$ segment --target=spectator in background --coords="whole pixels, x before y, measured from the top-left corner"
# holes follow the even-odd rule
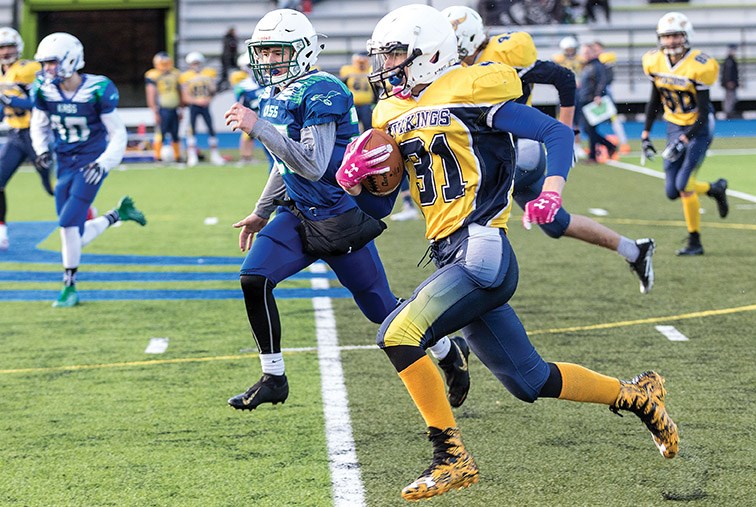
[[[228,88],[228,76],[231,69],[235,68],[238,50],[238,43],[234,27],[230,27],[223,38],[223,47],[221,57],[221,73],[218,84],[218,91],[222,91]]]
[[[593,22],[597,21],[596,14],[594,10],[597,6],[598,7],[604,10],[604,14],[606,19],[606,23],[610,23],[610,11],[609,0],[586,0],[585,5],[585,16],[586,22]]]
[[[576,116],[582,117],[582,127],[589,135],[589,155],[588,160],[595,163],[597,159],[596,146],[600,144],[606,147],[610,159],[617,150],[617,147],[598,132],[596,125],[590,125],[582,113],[582,108],[592,102],[600,104],[606,91],[607,81],[607,73],[606,66],[599,60],[595,45],[585,43],[582,47],[582,56],[585,63],[581,75],[577,96]]]
[[[738,64],[735,57],[737,50],[737,44],[730,44],[728,47],[728,54],[721,67],[720,82],[725,91],[725,96],[723,102],[723,111],[727,119],[735,118],[740,115],[734,110],[737,102],[737,89],[739,86],[739,73]]]
[[[362,131],[372,128],[372,108],[376,99],[369,82],[368,75],[371,72],[369,59],[366,52],[362,52],[353,54],[351,64],[342,66],[340,70],[340,79],[345,83],[347,87],[353,94],[355,107]]]

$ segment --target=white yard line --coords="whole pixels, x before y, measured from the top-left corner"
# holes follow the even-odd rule
[[[689,338],[676,329],[674,326],[658,325],[654,328],[671,341],[689,341]]]
[[[665,178],[664,173],[659,171],[646,168],[641,166],[619,161],[610,160],[605,164],[618,168],[628,170],[633,172],[650,176],[661,179]],[[756,203],[756,196],[735,190],[728,189],[726,193],[729,196],[740,198],[746,201]]]
[[[315,319],[318,355],[325,420],[325,426],[334,503],[338,507],[361,507],[365,505],[364,490],[353,435],[338,341],[335,318],[330,297],[317,297],[312,300],[315,313]],[[330,285],[327,278],[313,278],[311,282],[313,289],[326,289]],[[309,270],[314,273],[325,273],[328,269],[323,263],[314,263]]]

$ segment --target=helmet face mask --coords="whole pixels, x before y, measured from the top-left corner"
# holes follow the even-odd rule
[[[684,14],[677,12],[670,12],[661,17],[657,25],[657,38],[660,49],[668,56],[680,56],[686,53],[690,48],[690,42],[693,32],[693,28],[688,18]]]
[[[44,68],[46,82],[56,84],[73,76],[75,72],[84,67],[84,63],[83,47],[80,41],[75,37],[67,33],[57,32],[47,36],[40,42],[34,57],[36,61],[43,63],[55,62],[56,66],[49,65]]]
[[[434,8],[426,5],[416,4],[398,8],[388,14],[378,22],[371,38],[367,43],[368,54],[373,58],[373,72],[369,76],[369,80],[382,99],[401,93],[407,93],[419,85],[428,85],[459,60],[456,37],[451,24],[443,14]]]
[[[251,69],[260,86],[281,85],[285,86],[310,71],[323,47],[308,18],[300,12],[289,9],[278,9],[268,13],[258,22],[251,38],[246,41]]]
[[[399,44],[394,44],[381,48],[371,49],[370,54],[373,71],[368,77],[370,83],[379,98],[384,99],[398,94],[407,87],[407,69],[411,66],[414,59],[421,55],[421,51],[417,47],[411,57],[407,53],[408,49],[407,45]]]
[[[24,47],[23,41],[19,33],[11,27],[0,28],[0,64],[5,65],[11,65],[19,59]],[[4,48],[13,48],[9,51]]]

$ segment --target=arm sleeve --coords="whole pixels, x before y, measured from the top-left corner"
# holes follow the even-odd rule
[[[650,132],[652,126],[662,107],[660,94],[658,89],[654,84],[652,87],[651,96],[645,110],[645,115],[644,130]]]
[[[101,119],[108,132],[108,143],[104,152],[97,158],[96,162],[108,171],[114,167],[121,163],[127,146],[127,136],[125,124],[116,110],[110,112],[101,114]]]
[[[538,60],[532,67],[520,76],[523,84],[549,84],[555,87],[559,96],[560,105],[564,107],[571,107],[575,105],[576,85],[575,75],[572,71],[553,62],[542,61]]]
[[[401,189],[401,183],[393,192],[386,196],[376,196],[367,191],[363,191],[357,196],[351,197],[363,211],[374,218],[379,219],[386,217],[391,213],[396,199]],[[405,172],[404,178],[408,177]]]
[[[29,98],[22,97],[12,96],[9,102],[10,107],[18,109],[30,110],[33,106],[33,101]]]
[[[519,138],[524,138],[536,140],[545,144],[547,152],[547,176],[561,176],[566,179],[572,165],[573,155],[574,134],[572,129],[534,108],[510,101],[499,106],[493,116],[492,127],[505,132],[509,132]]]
[[[40,155],[46,152],[50,151],[50,145],[53,139],[52,131],[50,127],[50,122],[48,114],[40,109],[34,108],[32,111],[30,123],[30,134],[33,148],[36,154]]]
[[[330,122],[306,127],[301,130],[299,143],[283,135],[269,122],[259,118],[257,122],[250,132],[250,136],[258,139],[275,155],[285,162],[293,172],[311,181],[317,181],[323,176],[329,164],[336,138],[336,126],[334,122]]]
[[[693,138],[707,123],[710,110],[710,96],[708,88],[703,90],[697,90],[698,105],[697,103],[698,113],[696,121],[686,133],[686,137],[689,139]]]
[[[280,174],[275,169],[270,172],[269,178],[257,202],[254,213],[263,218],[268,219],[277,206],[273,200],[284,198],[286,190],[284,181]]]

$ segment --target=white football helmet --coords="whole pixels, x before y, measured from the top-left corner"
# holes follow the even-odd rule
[[[187,54],[185,58],[186,63],[190,66],[194,64],[204,65],[206,59],[204,55],[200,52],[193,51]]]
[[[19,33],[15,29],[8,27],[0,28],[0,47],[13,46],[17,47],[15,55],[10,55],[6,58],[0,60],[0,64],[9,65],[17,61],[23,51],[24,45],[23,41]]]
[[[324,46],[319,41],[319,37],[309,20],[303,13],[290,9],[278,9],[268,13],[258,22],[251,38],[245,42],[248,48],[250,65],[256,79],[261,86],[287,84],[311,70]],[[264,62],[260,52],[265,48],[282,51],[282,59],[278,62]]]
[[[237,58],[236,62],[238,67],[243,70],[249,70],[250,68],[250,61],[249,54],[245,53],[241,53]]]
[[[458,62],[457,41],[451,23],[440,11],[427,5],[414,4],[398,8],[388,14],[378,22],[370,39],[367,43],[367,49],[373,60],[372,67],[375,71],[368,77],[382,99],[395,95],[403,89],[408,91],[417,85],[432,83],[445,69]],[[389,68],[384,68],[388,57],[400,55],[405,59]]]
[[[657,36],[660,47],[665,54],[672,55],[679,55],[683,54],[690,48],[689,44],[693,34],[693,27],[687,16],[678,12],[670,12],[661,17],[657,25]],[[684,40],[682,44],[662,45],[660,38],[664,35],[673,35],[680,34],[684,35]]]
[[[487,40],[487,36],[481,16],[474,9],[464,6],[451,6],[441,11],[442,14],[447,17],[455,31],[459,56],[462,59],[475,53]]]
[[[84,67],[85,64],[82,44],[77,38],[70,34],[62,32],[57,32],[46,36],[39,44],[33,59],[40,62],[46,62],[55,61],[58,63],[55,76],[46,76],[46,80],[52,82],[58,82],[70,78],[75,72]]]
[[[575,49],[575,50],[579,47],[579,43],[577,39],[573,36],[567,36],[560,40],[559,44],[560,50],[565,51],[571,49]]]

